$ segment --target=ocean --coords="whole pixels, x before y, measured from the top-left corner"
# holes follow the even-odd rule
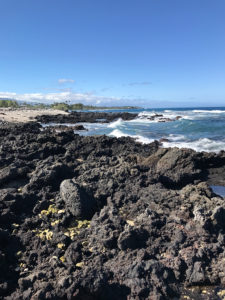
[[[155,140],[165,139],[162,143],[162,147],[169,147],[190,148],[198,151],[215,152],[217,153],[222,150],[225,150],[225,107],[220,107],[216,108],[198,108],[154,109],[138,109],[128,110],[131,113],[137,113],[138,117],[130,121],[124,121],[120,119],[108,124],[100,123],[88,123],[82,124],[89,130],[78,134],[87,135],[99,135],[104,134],[115,137],[130,136],[142,143],[149,143]],[[150,120],[152,116],[155,116],[156,114],[161,115],[165,118],[174,119],[178,116],[182,117],[177,120],[169,122],[160,122],[161,117],[157,117],[153,120]],[[104,110],[105,111],[113,112],[113,110]],[[120,110],[119,111],[124,112],[125,110]]]
[[[86,136],[87,135],[106,135],[119,138],[120,137],[129,136],[141,143],[150,143],[156,140],[160,141],[163,147],[168,147],[189,148],[198,151],[202,151],[219,153],[221,150],[225,150],[225,107],[220,107],[206,108],[183,108],[157,109],[109,110],[104,110],[104,112],[126,112],[138,114],[136,118],[130,121],[126,121],[119,119],[110,123],[102,123],[103,119],[96,123],[79,123],[89,130],[87,131],[77,131],[76,133]],[[167,119],[167,122],[162,122],[162,119]],[[69,126],[75,124],[63,124]],[[56,124],[47,124],[51,126]]]

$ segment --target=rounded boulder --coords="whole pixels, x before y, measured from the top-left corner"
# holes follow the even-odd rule
[[[84,188],[82,187],[72,179],[63,180],[60,186],[60,194],[65,203],[65,209],[69,211],[73,216],[82,219],[88,219],[92,217],[96,210],[96,202],[92,195],[90,195],[86,192]]]

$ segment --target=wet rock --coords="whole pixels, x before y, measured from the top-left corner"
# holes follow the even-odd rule
[[[159,141],[159,143],[169,142],[169,139],[163,138],[162,137]]]
[[[159,117],[158,122],[170,122],[175,121],[173,119],[169,118],[160,118]]]
[[[77,131],[84,130],[88,130],[82,125],[77,125],[72,128]]]

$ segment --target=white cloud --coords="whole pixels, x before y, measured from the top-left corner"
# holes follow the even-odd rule
[[[58,79],[58,83],[60,84],[69,83],[73,83],[76,81],[72,79],[60,78],[62,79]]]
[[[99,104],[101,103],[105,105],[109,104],[114,105],[123,105],[124,99],[116,97],[110,97],[98,96],[92,93],[93,92],[81,93],[75,93],[71,91],[63,91],[65,92],[39,93],[27,93],[21,94],[6,92],[0,92],[0,98],[5,98],[24,101],[27,102],[51,103],[56,102],[62,102],[69,101],[72,103],[76,103],[80,102],[85,104]]]

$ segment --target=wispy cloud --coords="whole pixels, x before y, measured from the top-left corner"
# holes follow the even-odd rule
[[[73,83],[76,81],[72,79],[62,78],[60,79],[58,79],[58,83],[60,84],[69,83]]]
[[[146,81],[142,81],[144,82],[132,82],[127,85],[132,86],[139,86],[137,85],[142,86],[150,85],[153,83]]]
[[[145,86],[150,85],[153,83],[148,81],[145,81],[141,82],[131,82],[125,85],[130,86]]]

